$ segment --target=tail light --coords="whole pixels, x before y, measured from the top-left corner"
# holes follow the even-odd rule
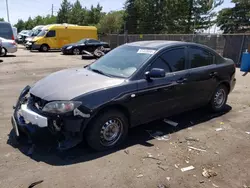
[[[16,42],[14,41],[11,43],[14,45],[16,45]]]
[[[12,35],[12,40],[15,40],[14,35]]]

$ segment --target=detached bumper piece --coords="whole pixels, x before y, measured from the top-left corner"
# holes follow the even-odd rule
[[[45,105],[44,101],[41,102],[39,98],[31,95],[29,95],[30,86],[26,86],[21,93],[15,106],[13,115],[11,119],[12,125],[16,135],[18,137],[23,133],[28,136],[28,138],[32,141],[36,140],[36,135],[41,133],[46,134],[44,133],[50,134],[56,138],[58,142],[58,150],[66,150],[71,148],[79,144],[82,140],[82,127],[84,122],[84,118],[79,114],[74,113],[62,116],[58,115],[53,115],[53,116],[45,114],[39,109],[39,105],[43,104]],[[48,135],[40,135],[45,139],[46,139]]]

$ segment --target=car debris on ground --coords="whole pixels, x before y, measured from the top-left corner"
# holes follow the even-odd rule
[[[41,181],[37,181],[29,185],[28,188],[32,188],[39,184],[40,184],[45,180],[39,180]]]
[[[206,150],[197,148],[190,146],[188,146],[189,150],[194,150],[202,152],[206,152]]]
[[[222,131],[224,129],[222,128],[218,128],[214,130],[216,130],[216,132]]]
[[[216,176],[217,176],[217,173],[210,169],[208,169],[204,168],[202,174],[204,177],[209,178]]]
[[[189,167],[181,168],[182,173],[183,172],[188,171],[195,169],[195,167],[193,166],[187,166]]]
[[[175,127],[178,126],[178,123],[167,119],[164,119],[163,121],[168,124]]]
[[[166,141],[170,140],[171,137],[168,135],[167,135],[160,131],[156,131],[154,132],[151,130],[147,130],[147,131],[151,137],[152,137],[157,140],[162,141]]]
[[[169,188],[167,186],[163,184],[160,184],[156,187],[159,188]]]
[[[140,174],[136,177],[139,178],[143,177],[143,174]]]
[[[123,151],[127,154],[129,154],[129,150],[125,150]]]
[[[250,135],[250,132],[247,132],[245,133]]]

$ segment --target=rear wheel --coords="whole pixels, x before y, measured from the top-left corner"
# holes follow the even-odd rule
[[[2,51],[1,56],[7,56],[7,50],[4,48],[2,48]]]
[[[88,145],[95,150],[100,151],[107,150],[115,147],[121,144],[125,139],[127,135],[128,131],[128,121],[126,116],[122,113],[118,111],[114,110],[110,110],[96,117],[96,118],[88,127],[85,134]]]
[[[228,94],[229,93],[228,88],[224,85],[219,85],[216,90],[210,102],[210,106],[213,111],[215,112],[219,112],[224,110],[227,102]]]
[[[49,48],[48,45],[44,44],[40,47],[40,51],[44,52],[48,52]]]

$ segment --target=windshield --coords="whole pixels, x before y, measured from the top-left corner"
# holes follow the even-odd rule
[[[76,43],[81,44],[85,43],[86,39],[83,39],[81,40]]]
[[[36,36],[43,30],[40,29],[36,29],[38,30],[33,30],[32,36]]]
[[[41,36],[45,36],[48,30],[41,30],[39,34],[37,35],[38,37]]]
[[[124,45],[115,49],[98,60],[89,66],[89,69],[97,72],[102,72],[103,74],[112,76],[117,77],[127,78],[137,71],[144,62],[155,53],[155,49],[147,49],[134,46]]]

